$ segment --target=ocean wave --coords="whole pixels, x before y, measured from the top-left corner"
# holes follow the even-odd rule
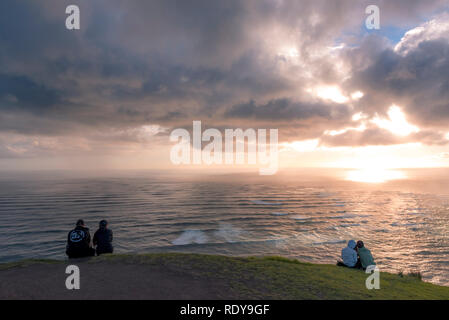
[[[389,225],[394,226],[410,227],[415,227],[419,225],[416,223],[402,223],[394,222],[396,223],[392,223]]]
[[[237,242],[241,240],[242,240],[243,230],[239,228],[234,227],[232,224],[226,223],[221,223],[219,224],[219,228],[218,230],[214,232],[214,236],[220,239],[224,239],[226,242],[230,243]]]
[[[270,202],[262,200],[251,200],[252,203],[259,205],[276,205],[274,206],[282,205],[282,203],[278,202]]]
[[[208,238],[206,234],[202,231],[198,230],[185,230],[179,237],[172,241],[173,246],[174,245],[178,245],[199,244],[203,244],[208,242]]]
[[[330,241],[314,242],[313,241],[313,245],[320,245],[331,244],[335,244],[346,243],[346,240],[330,240]]]
[[[285,216],[289,214],[285,212],[284,212],[272,212],[271,215],[278,216]]]
[[[345,228],[348,227],[359,226],[361,225],[357,223],[352,223],[354,224],[342,224],[338,226],[343,227]]]
[[[305,220],[312,219],[314,218],[300,215],[297,215],[290,217],[295,220]]]
[[[345,215],[333,216],[325,217],[323,218],[334,219],[344,219],[355,218],[359,216],[351,214],[347,214]]]

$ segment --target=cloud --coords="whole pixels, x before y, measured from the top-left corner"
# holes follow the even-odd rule
[[[425,23],[420,26],[407,31],[399,43],[394,46],[394,51],[404,56],[408,54],[412,50],[416,50],[422,41],[429,41],[437,39],[442,39],[449,40],[449,14],[444,13]]]
[[[373,126],[362,131],[354,130],[349,130],[341,134],[335,135],[324,135],[320,137],[320,141],[321,145],[334,147],[341,146],[367,146],[403,144],[415,142],[419,142],[425,145],[447,145],[449,142],[443,133],[435,132],[431,130],[425,130],[405,136],[398,136],[388,130]]]
[[[333,2],[323,0],[291,1],[284,0],[212,1],[120,1],[116,0],[78,1],[82,15],[81,30],[74,32],[65,29],[65,8],[71,1],[50,0],[46,1],[5,0],[0,3],[0,130],[3,137],[2,154],[15,155],[24,149],[48,151],[50,149],[19,142],[10,144],[6,136],[45,137],[70,144],[69,137],[87,144],[91,150],[102,144],[142,143],[141,129],[153,126],[165,128],[149,139],[155,141],[174,127],[190,127],[192,120],[202,120],[206,126],[219,128],[271,126],[280,129],[280,139],[287,141],[320,138],[329,145],[347,145],[386,144],[415,139],[424,143],[443,143],[439,133],[447,126],[449,114],[448,97],[449,46],[447,34],[448,16],[443,14],[407,33],[395,48],[388,40],[375,33],[363,37],[364,8],[373,1],[342,0]],[[387,131],[372,127],[363,132],[349,132],[334,136],[322,135],[327,130],[340,130],[353,125],[352,115],[360,111],[372,118],[376,113],[384,117],[392,104],[401,105],[409,121],[423,129],[405,138],[399,138]],[[447,7],[448,1],[432,0],[425,2],[412,0],[376,1],[381,9],[381,22],[387,26],[414,28],[426,16]],[[337,88],[341,97],[350,97],[356,91],[364,93],[357,99],[322,99],[314,93],[314,88]]]
[[[225,116],[231,118],[237,118],[274,121],[283,120],[307,120],[314,117],[316,122],[320,119],[327,121],[335,119],[344,118],[348,119],[351,117],[350,110],[346,105],[334,104],[329,104],[317,102],[309,102],[292,101],[288,98],[271,100],[264,104],[259,105],[253,100],[246,103],[235,105],[226,111]]]
[[[39,84],[25,76],[20,76],[4,74],[0,74],[0,102],[4,109],[9,108],[25,108],[34,112],[41,112],[47,109],[62,103],[61,95],[59,91],[46,87],[45,85]]]
[[[449,119],[449,81],[447,75],[449,71],[449,38],[443,35],[442,29],[447,29],[449,19],[447,14],[443,14],[429,22],[408,32],[394,49],[384,45],[372,50],[371,50],[379,40],[368,36],[363,45],[356,49],[347,52],[347,59],[353,59],[357,61],[364,56],[364,67],[357,66],[353,71],[351,79],[347,81],[347,86],[356,86],[364,93],[364,97],[360,100],[360,109],[366,113],[371,114],[378,112],[385,114],[391,104],[396,104],[401,106],[411,122],[419,126],[441,130],[445,128]]]

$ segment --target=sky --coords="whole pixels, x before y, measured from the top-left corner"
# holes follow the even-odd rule
[[[311,167],[378,168],[425,167],[449,167],[449,0],[338,0],[334,1],[316,0],[173,1],[63,0],[2,0],[0,4],[0,170],[87,169],[170,169],[174,167],[170,160],[170,133],[178,127],[192,131],[192,121],[199,120],[205,128],[216,128],[221,131],[231,128],[278,129],[280,167],[284,168]],[[81,15],[81,30],[67,30],[65,8],[71,4],[79,5]],[[367,5],[377,5],[380,10],[380,30],[368,30],[365,25]]]

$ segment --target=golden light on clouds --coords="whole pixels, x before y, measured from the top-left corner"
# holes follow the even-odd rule
[[[359,113],[355,113],[352,117],[352,120],[355,121],[359,121],[359,120],[367,118],[367,115],[366,115],[361,112],[357,112]]]
[[[308,140],[296,141],[289,143],[284,143],[280,146],[288,150],[292,150],[298,152],[308,152],[315,151],[318,147],[319,143],[319,139],[310,139]]]
[[[341,91],[341,89],[337,86],[320,86],[313,89],[309,89],[308,91],[313,93],[318,97],[324,100],[328,100],[341,104],[346,102],[350,99],[344,95]]]
[[[366,130],[366,126],[364,122],[357,127],[350,127],[339,130],[326,130],[324,133],[324,134],[334,136],[338,135],[343,134],[349,131],[358,131],[362,132],[362,131]]]
[[[419,128],[407,122],[405,115],[401,109],[401,108],[395,105],[393,105],[389,108],[388,113],[389,119],[379,117],[379,116],[374,117],[371,121],[379,127],[387,130],[397,135],[402,136],[406,136],[410,134],[415,132],[419,132]]]
[[[363,97],[364,95],[364,93],[360,91],[356,91],[352,93],[351,96],[351,97],[353,100],[357,100]]]

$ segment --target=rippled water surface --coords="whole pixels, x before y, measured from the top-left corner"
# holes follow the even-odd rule
[[[67,233],[78,218],[83,218],[93,234],[100,219],[107,219],[114,232],[116,252],[180,251],[240,255],[283,255],[311,262],[334,263],[348,239],[362,239],[371,250],[381,270],[393,272],[420,271],[426,281],[449,286],[449,196],[441,186],[432,191],[420,190],[423,182],[371,185],[336,180],[316,181],[240,175],[180,178],[173,176],[135,175],[131,177],[63,178],[0,178],[0,262],[12,261],[25,258],[63,258]]]

